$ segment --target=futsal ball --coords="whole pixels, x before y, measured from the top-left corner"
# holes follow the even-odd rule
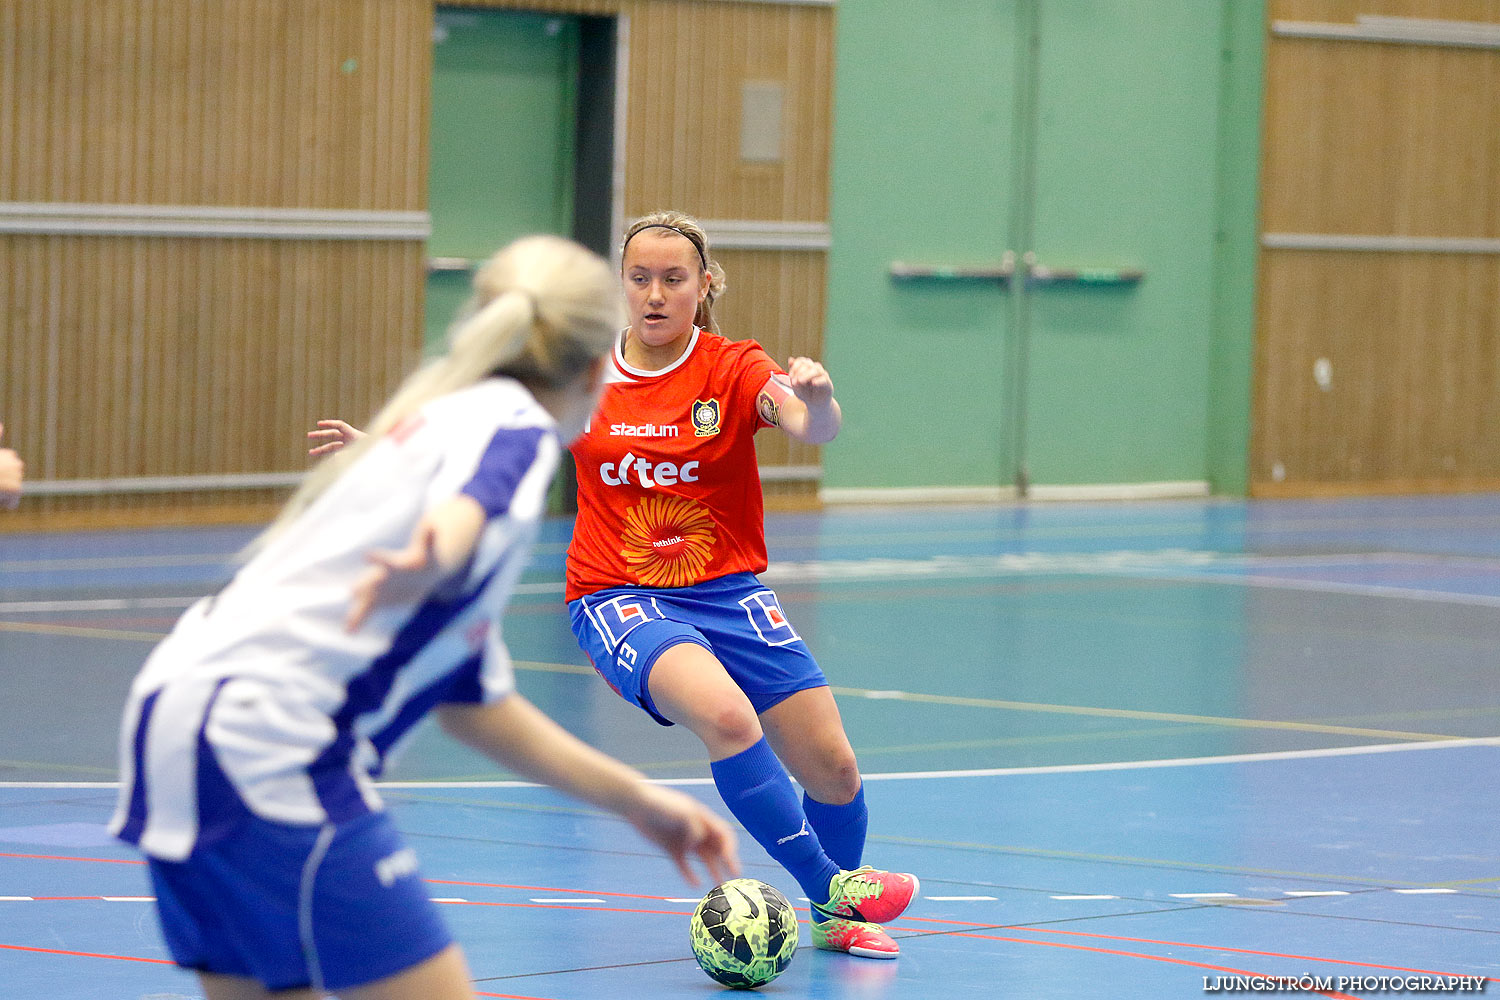
[[[739,989],[752,989],[769,983],[782,973],[790,962],[798,946],[798,924],[791,902],[772,886],[751,878],[740,878],[725,882],[708,892],[699,903],[690,922],[691,946],[698,964],[713,979],[726,986]]]

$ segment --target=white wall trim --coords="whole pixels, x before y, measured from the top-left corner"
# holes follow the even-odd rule
[[[803,465],[774,465],[760,466],[759,471],[760,479],[764,482],[792,482],[815,481],[821,480],[823,473],[822,466],[815,464]]]
[[[61,480],[26,480],[22,496],[94,495],[276,488],[294,487],[301,482],[305,472],[270,472],[238,474],[131,477]]]
[[[379,240],[428,240],[431,229],[430,215],[424,211],[378,211],[227,206],[205,206],[0,202],[0,233],[66,235],[171,236],[232,238]]]
[[[819,491],[820,500],[828,505],[849,504],[961,503],[995,503],[1018,499],[1018,493],[1014,486],[971,486],[967,487],[924,487],[824,488]]]
[[[1028,491],[1028,499],[1040,501],[1080,501],[1141,500],[1210,497],[1210,487],[1206,481],[1163,481],[1158,482],[1066,485],[1032,485]]]
[[[1448,237],[1422,237],[1412,236],[1305,233],[1264,233],[1261,237],[1262,246],[1271,249],[1338,251],[1495,254],[1500,253],[1500,239],[1492,238]]]
[[[826,252],[831,246],[831,231],[828,222],[767,221],[753,220],[700,220],[713,249],[813,250]]]
[[[1467,48],[1500,49],[1500,24],[1430,19],[1359,15],[1357,24],[1284,20],[1274,20],[1271,26],[1272,34],[1281,37]]]
[[[1212,495],[1207,481],[1165,481],[1160,482],[1068,485],[1031,485],[1024,499],[1014,486],[854,488],[822,488],[819,498],[826,504],[989,503],[1014,502],[1022,499],[1043,502],[1072,501],[1120,501],[1188,498],[1203,498]]]

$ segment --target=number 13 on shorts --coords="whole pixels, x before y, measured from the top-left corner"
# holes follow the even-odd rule
[[[781,608],[775,593],[769,590],[762,590],[742,599],[739,603],[745,610],[750,622],[762,640],[769,646],[779,646],[798,641],[799,637]]]

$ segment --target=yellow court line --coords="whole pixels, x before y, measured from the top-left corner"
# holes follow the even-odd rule
[[[871,755],[925,752],[944,750],[993,749],[1004,747],[1024,747],[1157,736],[1174,736],[1197,732],[1211,731],[1214,727],[1206,726],[1192,727],[1165,726],[1137,729],[1122,729],[999,738],[979,740],[945,741],[888,746],[860,747],[857,755],[862,759]]]
[[[36,623],[0,621],[0,632],[13,632],[76,637],[131,640],[157,643],[167,635],[163,632],[150,632],[103,628],[68,626]]]
[[[830,686],[833,694],[872,699],[1026,712],[1194,724],[1234,728],[1291,731],[1398,741],[1444,741],[1459,738],[1450,734],[1423,733],[1278,720],[1264,720],[1085,706],[1047,704],[901,691]],[[155,642],[164,637],[163,633],[12,622],[0,622],[0,630],[96,638],[113,638]],[[515,661],[513,666],[522,670],[591,676],[595,671],[578,665],[533,661]]]
[[[1200,724],[1237,728],[1282,730],[1405,741],[1444,741],[1460,738],[1450,735],[1419,733],[1274,720],[1263,720],[1135,710],[1009,701],[1003,700],[842,687],[830,687],[832,693],[877,700],[892,700],[1016,711]]]
[[[519,670],[560,673],[578,675],[595,676],[596,672],[589,667],[567,664],[533,661],[513,661],[513,666]]]

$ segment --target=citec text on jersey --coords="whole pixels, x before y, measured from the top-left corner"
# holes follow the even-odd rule
[[[1401,993],[1424,994],[1484,992],[1488,979],[1484,976],[1436,975],[1380,976],[1295,976],[1237,975],[1203,977],[1203,992],[1210,993],[1305,992],[1340,992],[1355,991],[1377,993]]]

